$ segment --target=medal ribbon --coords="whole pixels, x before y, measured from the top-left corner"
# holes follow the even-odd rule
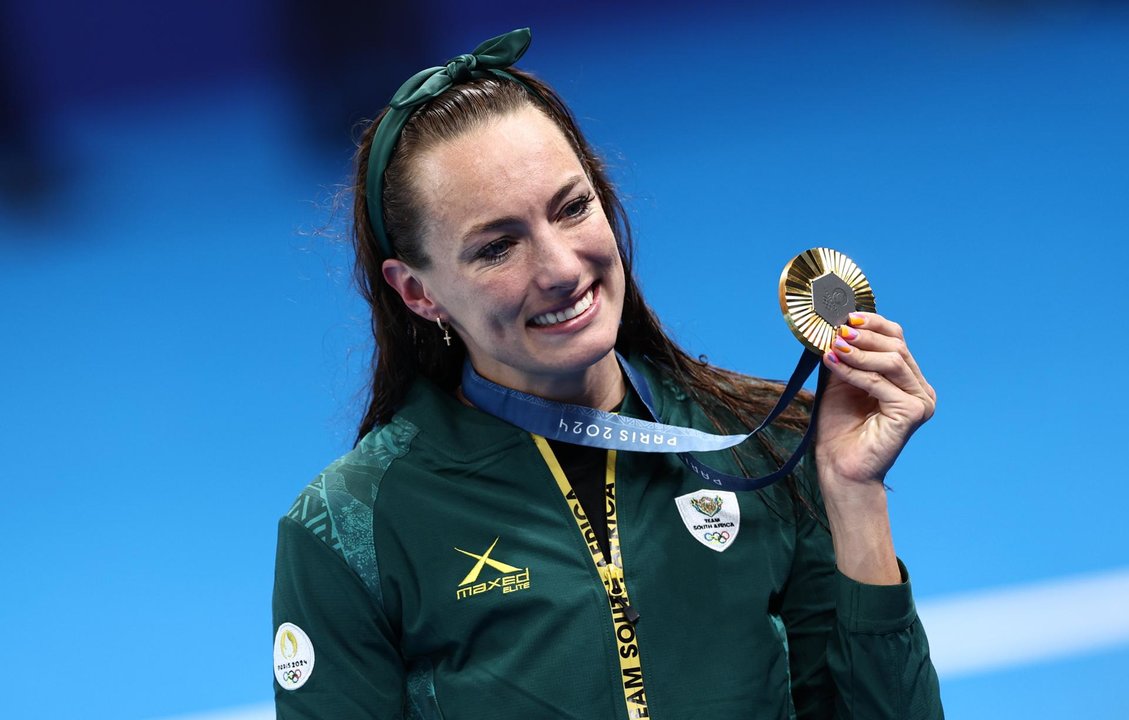
[[[649,717],[643,681],[640,653],[635,626],[640,616],[630,604],[624,574],[618,533],[615,488],[615,471],[616,451],[610,450],[607,454],[605,482],[605,500],[610,558],[605,558],[581,504],[550,446],[544,437],[534,434],[533,438],[567,503],[591,554],[592,560],[607,593],[617,647],[617,653],[628,718],[632,720]]]
[[[793,454],[778,470],[757,478],[730,475],[712,468],[693,457],[690,453],[720,450],[734,447],[762,431],[786,408],[821,361],[821,356],[805,349],[777,403],[761,423],[749,434],[715,435],[694,429],[622,416],[588,407],[552,401],[499,385],[481,377],[467,359],[462,372],[462,391],[466,398],[479,409],[533,434],[564,442],[611,450],[629,450],[639,452],[677,453],[680,460],[699,477],[725,490],[745,491],[763,488],[786,476],[801,459],[811,440],[826,371],[821,368],[809,425]],[[617,353],[617,358],[625,375],[653,419],[658,419],[650,389],[644,377]]]

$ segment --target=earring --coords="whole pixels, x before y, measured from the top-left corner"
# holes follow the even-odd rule
[[[449,348],[451,344],[451,336],[449,335],[448,328],[444,326],[440,315],[436,319],[437,324],[444,334],[443,339]]]

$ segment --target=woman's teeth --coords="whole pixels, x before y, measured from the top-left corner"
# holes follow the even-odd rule
[[[532,319],[532,324],[540,326],[547,326],[557,324],[573,318],[584,312],[593,304],[594,291],[590,289],[576,304],[559,312],[547,313],[537,316]]]

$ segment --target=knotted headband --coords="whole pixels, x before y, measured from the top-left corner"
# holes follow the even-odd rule
[[[385,171],[405,125],[418,107],[440,95],[452,86],[474,79],[493,76],[510,80],[526,87],[524,83],[503,70],[512,66],[525,52],[531,41],[530,28],[523,28],[489,39],[478,46],[472,53],[456,56],[444,65],[423,69],[404,82],[389,102],[389,107],[374,135],[369,156],[366,180],[368,212],[372,230],[377,241],[382,258],[392,258],[392,248],[384,224],[382,199]]]

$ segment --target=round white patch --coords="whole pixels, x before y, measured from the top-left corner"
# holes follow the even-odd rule
[[[277,683],[284,689],[293,691],[299,688],[308,681],[314,668],[315,656],[312,644],[306,633],[299,627],[291,623],[284,623],[278,627],[274,643],[274,672]]]

